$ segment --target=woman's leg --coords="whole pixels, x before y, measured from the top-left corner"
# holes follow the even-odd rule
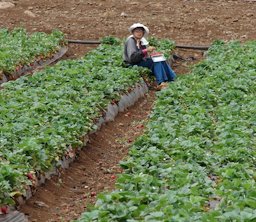
[[[169,65],[169,64],[166,63],[166,61],[162,61],[164,62],[161,62],[164,69],[167,77],[168,79],[168,81],[174,81],[176,77],[176,75],[174,71],[173,71]]]
[[[164,75],[164,71],[163,67],[160,62],[158,63],[154,63],[152,59],[150,58],[146,58],[148,59],[144,60],[137,64],[139,66],[145,67],[150,69],[151,71],[154,75],[158,84],[159,84],[165,81],[163,77]],[[167,82],[167,78],[166,76],[166,80]]]
[[[153,63],[153,72],[156,78],[157,83],[160,84],[163,82],[168,81],[168,79],[166,75],[165,70],[161,62],[157,62]]]
[[[137,64],[136,65],[148,68],[151,70],[155,77],[158,84],[161,84],[162,82],[169,81],[174,81],[176,75],[172,70],[167,64],[166,62],[156,62],[154,63],[152,59],[148,58],[149,59],[144,60]]]

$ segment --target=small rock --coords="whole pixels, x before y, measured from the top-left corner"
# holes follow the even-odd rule
[[[210,35],[211,37],[212,32],[210,29],[207,33],[208,38]]]
[[[39,207],[44,208],[42,207],[46,208],[49,208],[49,206],[43,202],[41,201],[35,201],[34,204]]]
[[[31,17],[35,18],[36,16],[34,13],[28,10],[27,10],[23,12],[25,13],[23,14],[29,15],[27,16]]]
[[[13,3],[9,2],[0,2],[0,9],[5,9],[15,7],[15,5]]]
[[[224,16],[224,19],[231,19],[232,17],[228,15]]]
[[[121,17],[128,17],[128,14],[124,12],[122,12],[121,15]]]

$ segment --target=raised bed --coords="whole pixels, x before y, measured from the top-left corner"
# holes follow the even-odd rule
[[[20,28],[16,28],[11,31],[7,29],[0,29],[0,84],[6,82],[10,80],[14,80],[28,72],[29,72],[38,67],[49,64],[64,55],[67,50],[66,43],[64,39],[64,34],[56,30],[49,34],[38,32],[28,34],[25,29]]]
[[[97,130],[93,130],[89,132],[85,135],[80,138],[82,145],[74,148],[71,145],[66,152],[65,156],[60,160],[53,166],[52,170],[45,173],[36,174],[33,178],[33,185],[27,187],[25,194],[17,198],[16,197],[16,201],[19,205],[24,204],[26,200],[30,198],[36,191],[36,187],[44,184],[47,179],[49,180],[52,176],[59,174],[62,169],[67,169],[71,163],[75,160],[77,155],[82,148],[87,145],[88,139],[88,135],[95,132],[100,129],[102,125],[110,121],[114,121],[117,114],[124,111],[129,107],[133,105],[138,99],[142,97],[148,92],[148,88],[145,82],[143,80],[139,83],[138,83],[133,87],[127,93],[122,95],[119,101],[114,102],[116,103],[110,103],[106,108],[106,112],[102,113],[104,114],[94,123],[97,125]]]
[[[51,56],[48,58],[37,60],[32,63],[29,65],[25,65],[20,68],[16,71],[10,74],[6,74],[2,72],[0,74],[0,85],[4,83],[12,80],[16,80],[18,78],[22,76],[30,73],[36,70],[36,69],[40,69],[55,62],[65,55],[65,54],[68,50],[68,48],[67,46],[63,46],[56,52]]]

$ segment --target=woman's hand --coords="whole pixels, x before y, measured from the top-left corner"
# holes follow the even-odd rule
[[[150,45],[147,49],[148,54],[149,53],[152,53],[155,49],[155,47],[151,46]]]

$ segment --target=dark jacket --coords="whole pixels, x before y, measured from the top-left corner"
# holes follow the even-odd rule
[[[134,65],[142,61],[144,57],[143,49],[146,49],[146,46],[140,44],[140,48],[137,47],[135,38],[133,37],[129,37],[126,41],[125,43],[124,50],[123,58],[125,63],[128,64]]]

